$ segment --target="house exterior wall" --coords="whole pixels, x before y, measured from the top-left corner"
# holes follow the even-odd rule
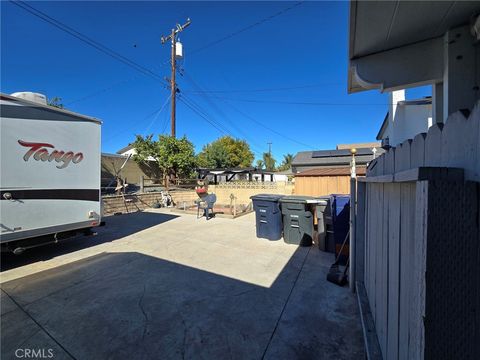
[[[389,122],[381,140],[388,138],[390,146],[396,146],[404,141],[408,139],[413,139],[418,134],[423,132],[426,133],[432,124],[432,104],[418,105],[402,105],[397,105],[393,116],[389,114]]]
[[[126,158],[122,156],[106,154],[102,154],[101,159],[101,172],[102,184],[103,186],[116,176],[119,170],[125,162]],[[142,169],[135,161],[130,158],[122,169],[119,174],[120,178],[126,179],[126,183],[140,185],[140,177],[143,176],[146,178],[151,178],[153,174],[148,174],[148,171]]]

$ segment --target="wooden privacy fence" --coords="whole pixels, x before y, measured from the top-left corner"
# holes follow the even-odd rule
[[[295,175],[295,194],[299,195],[320,196],[335,194],[350,194],[350,187],[351,171],[350,167],[341,167],[335,168],[331,167],[329,168],[318,168],[305,171]],[[358,175],[365,175],[365,167],[357,167],[356,171]]]
[[[350,194],[350,175],[342,176],[333,176],[311,177],[295,177],[295,194],[301,195],[318,196],[333,194]]]
[[[365,178],[359,178],[356,191],[354,260],[358,294],[365,334],[377,334],[367,337],[367,354],[371,359],[377,354],[385,359],[477,359],[480,352],[480,182],[480,111],[478,103],[468,118],[459,113],[452,114],[444,125],[433,125],[426,134],[421,134],[390,150],[370,164]]]

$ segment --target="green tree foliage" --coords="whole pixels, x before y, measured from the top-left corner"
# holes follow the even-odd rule
[[[266,152],[267,153],[263,153],[263,162],[266,170],[269,171],[274,171],[275,169],[276,160],[273,157],[270,153]]]
[[[229,136],[224,136],[204,146],[201,152],[199,153],[197,158],[199,166],[209,168],[226,168],[241,167],[243,168],[252,166],[252,163],[254,159],[254,155],[246,141],[238,139],[235,139]]]
[[[287,170],[291,168],[291,164],[293,159],[293,154],[289,154],[283,155],[283,160],[281,164],[279,165],[278,169],[279,171],[283,171]]]
[[[165,135],[160,135],[157,141],[153,140],[153,134],[145,137],[138,135],[133,145],[137,153],[133,158],[137,163],[144,165],[157,166],[164,178],[170,176],[184,178],[192,176],[196,166],[194,146],[185,136],[181,138],[177,138]],[[154,163],[148,160],[154,158]]]
[[[264,168],[264,164],[263,160],[260,159],[256,161],[256,166],[258,169],[262,169]]]
[[[53,98],[52,98],[47,102],[49,106],[50,106],[62,109],[64,108],[64,106],[60,97],[55,97]]]

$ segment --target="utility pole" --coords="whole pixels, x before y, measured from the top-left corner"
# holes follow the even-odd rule
[[[185,24],[181,25],[177,23],[176,28],[172,28],[170,35],[161,37],[161,43],[163,44],[170,40],[171,40],[171,72],[172,72],[170,81],[171,85],[171,134],[174,138],[176,135],[176,94],[177,90],[176,83],[176,42],[177,34],[183,31],[187,27],[191,24],[191,20],[188,18]]]
[[[267,143],[269,147],[269,154],[271,157],[271,148],[272,142],[267,142]]]

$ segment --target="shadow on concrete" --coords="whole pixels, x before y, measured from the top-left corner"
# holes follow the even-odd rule
[[[55,243],[28,249],[23,253],[19,255],[15,255],[11,253],[1,253],[0,271],[5,271],[39,261],[44,261],[62,255],[80,250],[107,242],[111,242],[176,218],[178,215],[148,212],[137,212],[115,216],[109,216],[102,219],[107,223],[104,227],[95,228],[95,230],[100,236],[85,236],[81,235],[74,237]],[[128,226],[124,223],[128,219]]]
[[[95,359],[118,358],[165,359],[354,359],[364,357],[360,321],[354,297],[347,288],[340,288],[327,282],[325,278],[332,255],[326,257],[313,249],[298,248],[270,288],[264,287],[135,252],[125,253],[104,253],[2,284],[1,351],[2,359],[13,358],[16,348],[52,348],[58,358]]]

